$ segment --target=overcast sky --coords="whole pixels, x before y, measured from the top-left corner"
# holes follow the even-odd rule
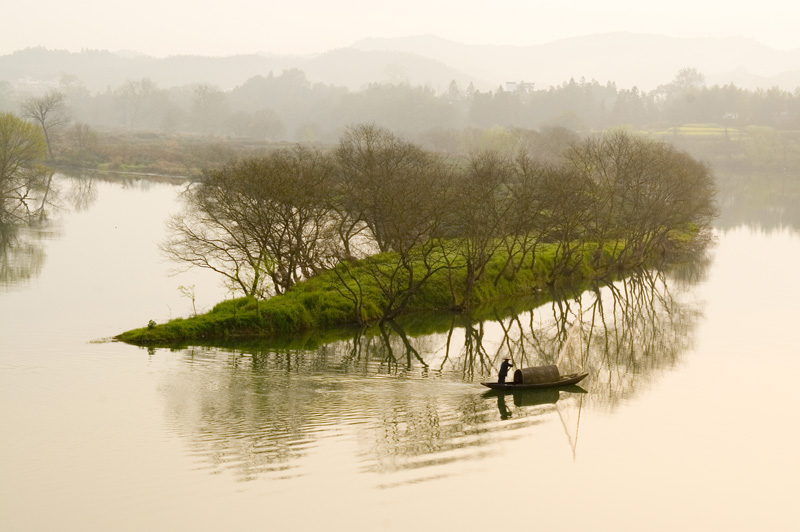
[[[392,37],[432,34],[465,44],[499,44],[522,45],[540,44],[561,38],[616,31],[658,34],[677,37],[748,37],[775,48],[786,50],[800,48],[800,3],[793,0],[765,0],[743,3],[734,1],[680,0],[649,2],[638,0],[549,0],[500,0],[493,2],[470,0],[406,0],[388,3],[377,0],[289,0],[280,3],[267,0],[76,0],[0,0],[3,30],[0,34],[0,54],[4,55],[23,48],[35,46],[76,51],[83,49],[134,50],[156,56],[184,54],[221,55],[262,52],[283,53],[316,53],[346,46],[365,37]]]

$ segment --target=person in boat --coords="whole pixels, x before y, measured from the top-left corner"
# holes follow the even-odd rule
[[[514,366],[513,365],[509,358],[504,358],[501,364],[498,376],[498,384],[505,384],[505,379],[510,367]]]

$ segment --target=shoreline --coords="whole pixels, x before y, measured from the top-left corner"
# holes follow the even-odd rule
[[[242,297],[221,301],[208,312],[187,318],[176,318],[160,324],[151,321],[147,326],[129,330],[114,336],[113,340],[140,346],[165,347],[201,342],[268,339],[282,344],[302,337],[301,343],[321,343],[317,338],[340,337],[336,332],[370,328],[382,321],[377,300],[362,301],[362,319],[355,320],[353,302],[343,298],[334,285],[335,276],[330,271],[300,283],[286,293],[263,300],[252,297]],[[638,269],[668,265],[674,262],[663,257],[622,268],[610,257],[597,269],[588,264],[594,249],[587,246],[572,273],[547,282],[548,271],[538,264],[517,278],[496,284],[491,280],[498,272],[490,271],[476,286],[468,309],[454,309],[443,276],[431,280],[415,294],[409,307],[397,317],[397,321],[413,321],[413,317],[427,313],[442,316],[467,316],[471,319],[479,318],[507,303],[514,307],[524,300],[527,307],[546,302],[563,294],[584,290],[590,286],[607,284],[633,273]],[[680,259],[685,250],[702,243],[701,234],[680,233],[669,239],[675,259]],[[542,262],[541,253],[537,255],[537,262]]]

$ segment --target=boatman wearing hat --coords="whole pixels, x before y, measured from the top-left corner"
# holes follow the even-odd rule
[[[498,384],[505,384],[506,373],[507,375],[509,368],[513,366],[513,363],[511,363],[509,358],[504,358],[501,364],[498,377]]]

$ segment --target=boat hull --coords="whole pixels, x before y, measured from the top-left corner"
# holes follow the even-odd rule
[[[559,387],[578,383],[586,377],[589,373],[576,373],[562,376],[559,380],[550,382],[540,383],[515,384],[512,382],[503,383],[493,382],[481,382],[481,384],[493,390],[513,392],[519,390],[539,389]]]

